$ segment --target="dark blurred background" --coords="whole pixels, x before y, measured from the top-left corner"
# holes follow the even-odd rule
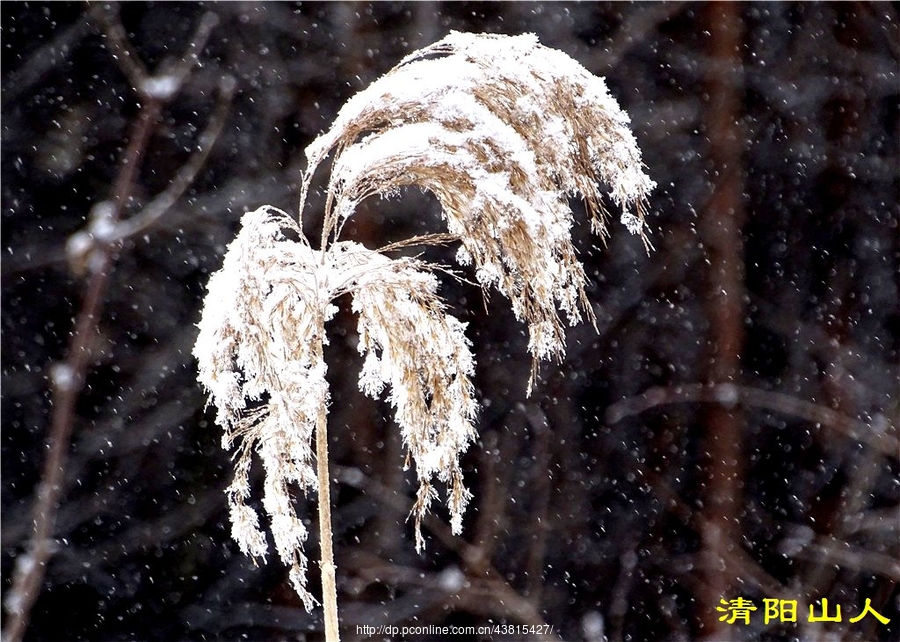
[[[608,246],[597,245],[584,224],[576,230],[599,328],[571,328],[566,362],[545,365],[532,397],[524,395],[529,368],[523,331],[499,296],[486,302],[466,283],[447,282],[442,291],[468,327],[478,360],[479,440],[464,459],[466,480],[475,495],[461,537],[449,537],[442,506],[426,530],[428,550],[417,556],[406,519],[415,489],[387,403],[368,400],[358,392],[355,322],[345,309],[333,323],[328,358],[333,401],[330,414],[339,602],[345,639],[358,639],[356,625],[551,624],[564,640],[900,640],[900,484],[898,480],[898,92],[898,20],[896,4],[488,3],[129,3],[122,5],[4,2],[2,12],[2,552],[4,629],[10,632],[14,560],[32,547],[33,509],[47,467],[61,469],[59,505],[25,640],[320,640],[322,615],[305,613],[276,558],[258,569],[232,543],[224,493],[232,465],[196,381],[192,350],[202,296],[244,212],[265,203],[295,211],[304,147],[329,126],[341,104],[409,53],[453,30],[532,33],[602,77],[630,116],[650,174],[658,184],[650,204],[653,253],[616,223]],[[348,235],[373,247],[438,226],[435,202],[415,191],[395,200],[363,204]],[[756,603],[750,624],[720,622],[719,602],[742,597]],[[765,598],[799,601],[797,623],[763,622]],[[101,244],[102,216],[140,223],[113,245]],[[808,607],[823,598],[843,608],[841,622],[809,623]],[[139,81],[171,66],[186,73],[176,93]],[[310,520],[309,556],[317,558],[314,503],[299,496],[298,509]],[[867,600],[889,623],[870,615],[852,624]],[[304,222],[314,227],[320,195],[315,193]]]

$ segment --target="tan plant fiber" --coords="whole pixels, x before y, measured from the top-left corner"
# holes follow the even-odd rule
[[[199,361],[200,377],[225,431],[223,447],[237,449],[235,478],[228,490],[234,538],[245,554],[260,558],[268,550],[257,512],[249,504],[251,458],[255,452],[266,470],[262,504],[278,554],[290,570],[290,579],[309,610],[315,601],[306,589],[305,527],[293,508],[289,490],[293,485],[305,492],[319,487],[311,443],[315,430],[324,430],[329,397],[322,348],[336,297],[349,293],[358,320],[359,350],[364,357],[359,386],[365,394],[377,398],[385,388],[421,485],[413,509],[417,549],[422,551],[421,520],[436,495],[434,480],[446,483],[453,532],[461,532],[463,513],[469,498],[458,460],[475,436],[474,362],[463,324],[449,314],[439,295],[435,266],[416,259],[387,256],[402,243],[376,251],[341,239],[342,228],[362,200],[374,195],[393,196],[404,186],[417,186],[434,194],[441,206],[447,232],[409,240],[408,244],[459,241],[458,262],[473,266],[478,284],[508,297],[516,317],[528,325],[533,371],[527,387],[530,395],[539,361],[564,356],[565,338],[560,313],[572,324],[593,316],[585,292],[585,274],[572,243],[570,197],[584,198],[594,232],[605,238],[609,219],[600,185],[605,185],[627,228],[644,239],[645,200],[654,184],[645,173],[627,117],[599,79],[563,53],[539,45],[534,35],[496,36],[453,32],[437,43],[412,54],[344,106],[331,129],[309,144],[301,196],[301,215],[314,173],[330,156],[332,160],[319,249],[311,247],[297,221],[268,205],[243,216],[241,231],[228,248],[223,267],[210,281],[194,353]]]

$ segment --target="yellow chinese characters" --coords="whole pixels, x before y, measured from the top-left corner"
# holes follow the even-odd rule
[[[718,620],[725,621],[729,624],[734,624],[738,619],[743,620],[744,624],[749,625],[751,611],[757,610],[757,607],[753,605],[752,601],[740,597],[727,601],[724,598],[720,600],[721,606],[717,606],[716,610],[724,613]]]
[[[764,606],[765,624],[769,624],[773,620],[780,622],[797,622],[797,600],[785,600],[766,598],[764,601]]]
[[[720,605],[715,608],[721,615],[718,620],[731,625],[739,622],[749,626],[752,613],[758,609],[752,600],[740,597],[729,600],[720,599]],[[797,623],[798,601],[769,598],[764,598],[763,603],[764,624],[768,624],[772,622],[787,623]],[[841,605],[835,605],[830,609],[827,598],[822,598],[819,606],[810,603],[807,621],[811,623],[818,622],[843,622]],[[872,607],[871,598],[866,598],[864,606],[858,616],[848,619],[848,623],[856,623],[869,615],[875,618],[883,625],[888,624],[891,620],[880,613]]]
[[[836,613],[832,616],[828,615],[828,602],[827,598],[822,598],[821,611],[821,615],[817,617],[814,613],[814,605],[810,604],[809,607],[809,615],[808,620],[810,623],[815,622],[841,622],[841,606],[836,604]]]
[[[866,598],[864,607],[861,613],[857,617],[848,619],[850,623],[855,623],[859,621],[868,614],[871,614],[883,624],[889,624],[890,619],[882,615],[871,607],[871,598]]]

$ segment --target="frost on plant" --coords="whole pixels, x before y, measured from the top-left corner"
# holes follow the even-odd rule
[[[228,490],[234,538],[245,553],[259,558],[268,550],[257,512],[249,505],[251,456],[256,451],[266,473],[262,503],[279,556],[291,569],[291,580],[309,608],[313,600],[305,588],[304,526],[293,509],[289,489],[294,485],[304,492],[317,487],[311,443],[314,430],[324,430],[328,393],[321,347],[336,298],[348,293],[358,318],[362,366],[359,389],[374,398],[386,390],[421,485],[413,509],[418,550],[422,548],[421,519],[436,496],[435,479],[447,484],[452,528],[458,534],[468,498],[458,460],[475,436],[473,423],[477,408],[471,381],[474,363],[463,324],[446,312],[431,265],[413,259],[389,257],[390,248],[372,249],[340,239],[343,226],[361,201],[373,195],[389,196],[411,184],[432,192],[440,203],[447,231],[439,239],[459,241],[458,262],[472,266],[478,283],[507,297],[517,318],[528,326],[533,367],[529,394],[539,360],[563,357],[565,346],[561,312],[571,325],[593,315],[585,293],[585,273],[572,244],[570,197],[584,198],[594,232],[605,238],[609,221],[600,186],[605,184],[627,230],[644,238],[644,203],[654,184],[644,172],[640,154],[624,113],[599,79],[561,52],[541,46],[533,35],[509,37],[455,33],[413,54],[346,104],[331,129],[308,146],[300,209],[301,214],[314,172],[330,156],[332,160],[319,249],[312,248],[295,220],[269,206],[244,215],[241,232],[228,249],[223,267],[210,281],[195,349],[202,382],[218,410],[217,421],[225,430],[223,446],[237,449],[236,476]],[[424,245],[436,236],[409,240]]]
[[[264,556],[268,547],[255,510],[249,506],[251,455],[256,451],[266,472],[262,503],[279,556],[290,569],[291,582],[310,610],[314,601],[305,588],[307,562],[303,550],[307,529],[295,513],[289,487],[296,484],[303,491],[317,487],[310,442],[319,412],[329,403],[324,360],[311,339],[322,325],[322,316],[327,310],[316,282],[317,254],[307,245],[285,239],[282,229],[297,228],[295,221],[269,207],[244,215],[240,234],[230,245],[222,269],[211,277],[194,352],[199,361],[199,381],[208,389],[210,402],[218,408],[216,421],[224,428],[223,448],[238,446],[233,483],[227,488],[233,537],[244,553],[256,557]]]
[[[564,335],[558,311],[562,309],[572,324],[592,315],[584,293],[585,275],[571,242],[572,213],[567,200],[575,194],[584,197],[594,232],[605,237],[608,219],[597,178],[606,183],[629,231],[643,235],[643,203],[654,184],[643,171],[640,152],[628,127],[628,117],[609,94],[604,83],[565,54],[539,45],[534,34],[514,37],[453,33],[437,43],[412,54],[345,105],[331,129],[308,146],[305,187],[330,152],[334,157],[328,190],[325,234],[337,234],[360,201],[373,194],[389,195],[403,185],[417,185],[432,192],[441,203],[448,232],[460,240],[459,262],[473,263],[481,286],[495,288],[510,300],[516,317],[528,323],[532,361],[563,356]]]

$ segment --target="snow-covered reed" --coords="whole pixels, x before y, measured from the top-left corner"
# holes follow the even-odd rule
[[[256,510],[251,506],[250,465],[255,452],[266,472],[262,504],[279,557],[290,567],[291,582],[309,609],[315,602],[306,587],[305,527],[294,510],[289,488],[320,491],[320,505],[327,497],[326,419],[329,397],[322,348],[336,298],[348,293],[358,317],[359,349],[364,358],[358,386],[374,398],[386,389],[421,487],[412,509],[418,550],[422,550],[421,521],[436,495],[434,480],[447,484],[452,530],[459,534],[468,494],[458,460],[475,437],[476,404],[471,378],[475,364],[463,323],[449,314],[439,295],[434,266],[417,259],[391,257],[394,246],[374,250],[341,238],[344,225],[364,199],[374,195],[391,196],[407,185],[430,191],[440,203],[446,228],[442,233],[410,240],[410,244],[458,242],[458,263],[472,267],[478,283],[507,297],[517,318],[527,324],[533,371],[527,388],[530,395],[539,360],[561,359],[566,346],[561,314],[572,324],[593,317],[585,292],[585,273],[573,246],[571,197],[583,197],[594,232],[602,238],[609,234],[603,187],[621,210],[621,223],[644,240],[644,207],[653,183],[646,174],[627,118],[602,81],[565,54],[540,45],[534,35],[507,36],[454,33],[415,53],[345,104],[331,129],[309,144],[300,205],[301,217],[314,172],[328,157],[332,158],[320,243],[313,248],[295,219],[268,205],[243,216],[241,231],[228,248],[223,268],[211,277],[195,349],[202,382],[224,430],[223,447],[237,449],[235,478],[228,490],[234,538],[244,553],[262,558],[268,547]]]

